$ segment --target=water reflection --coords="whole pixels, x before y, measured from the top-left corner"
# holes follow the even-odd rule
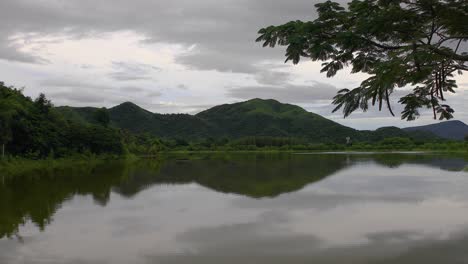
[[[382,155],[350,155],[225,154],[211,155],[167,156],[157,160],[146,160],[133,163],[115,163],[71,170],[62,172],[26,175],[5,180],[0,186],[0,263],[220,263],[232,263],[242,261],[249,263],[338,263],[387,263],[385,259],[406,263],[423,260],[427,263],[439,263],[450,256],[451,263],[466,263],[467,255],[460,245],[468,246],[465,231],[468,226],[468,174],[462,171],[468,162],[462,157],[388,154]],[[435,249],[442,252],[439,258],[429,257]]]

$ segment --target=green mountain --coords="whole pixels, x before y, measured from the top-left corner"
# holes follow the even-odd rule
[[[275,100],[252,99],[244,102],[219,105],[201,112],[195,115],[181,114],[159,114],[150,112],[130,102],[123,103],[108,110],[112,126],[120,128],[136,133],[146,133],[165,138],[176,138],[195,139],[212,137],[213,138],[237,138],[254,136],[287,137],[301,138],[310,142],[327,142],[344,143],[346,137],[350,137],[355,141],[378,141],[387,137],[418,137],[433,138],[433,134],[427,133],[419,134],[406,132],[396,127],[382,128],[375,131],[360,131],[339,124],[316,114],[307,111],[299,106],[281,103]],[[94,114],[97,108],[87,107],[83,108],[65,107],[56,108],[67,118],[75,121],[95,123]]]
[[[455,140],[463,140],[468,134],[468,125],[461,121],[455,120],[450,120],[452,121],[447,121],[423,126],[411,127],[404,128],[402,129],[408,132],[419,132],[423,131],[432,133],[442,138],[450,139]]]
[[[301,107],[289,104],[283,104],[275,100],[252,99],[248,101],[232,104],[226,104],[213,107],[194,116],[202,119],[219,128],[220,136],[235,138],[252,136],[296,137],[318,142],[331,141],[329,142],[343,141],[348,136],[353,137],[357,137],[359,133],[355,130],[341,125],[316,114],[308,112]]]
[[[157,136],[167,138],[203,138],[211,136],[217,129],[205,121],[195,116],[186,114],[162,114],[152,113],[130,102],[126,102],[109,109],[109,114],[112,126],[124,129],[134,133],[148,133]],[[99,108],[88,107],[78,108],[66,106],[57,108],[67,119],[95,124],[97,123],[94,117],[94,113]]]

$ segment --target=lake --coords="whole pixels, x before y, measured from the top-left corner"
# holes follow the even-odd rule
[[[74,168],[69,170],[41,172],[14,178],[2,178],[0,184],[0,264],[63,263],[67,264],[192,263],[390,263],[468,263],[468,158],[464,157],[410,153],[391,154],[339,153],[313,154],[229,154],[170,155],[134,162],[113,162],[96,166]]]

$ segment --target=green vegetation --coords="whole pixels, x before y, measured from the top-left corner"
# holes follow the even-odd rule
[[[322,143],[331,144],[346,144],[346,137],[350,137],[354,142],[377,142],[389,137],[407,137],[412,139],[429,141],[439,139],[434,134],[422,131],[405,131],[396,127],[389,127],[381,128],[375,131],[360,131],[344,126],[313,113],[308,112],[299,106],[284,104],[274,100],[253,99],[248,101],[232,104],[219,105],[204,111],[194,116],[190,115],[175,114],[169,115],[154,114],[131,103],[124,103],[108,110],[110,118],[110,126],[137,134],[144,134],[169,141],[174,140],[184,142],[196,142],[208,140],[215,141],[235,141],[247,137],[266,138],[270,137],[279,138],[292,138],[296,141],[318,144]],[[99,108],[87,108],[59,107],[56,109],[70,119],[80,123],[91,124],[97,124],[95,116]]]
[[[22,158],[8,157],[0,161],[0,167],[2,171],[2,175],[6,177],[29,174],[33,174],[40,175],[57,173],[62,171],[66,171],[72,168],[85,166],[84,167],[93,166],[111,161],[119,160],[123,160],[121,156],[108,154],[98,155],[93,155],[75,154],[71,156],[60,158],[50,158],[35,160]],[[132,155],[126,155],[124,160],[133,161],[136,157]]]
[[[385,106],[394,116],[389,97],[396,89],[410,86],[414,88],[398,101],[405,106],[401,116],[403,120],[413,120],[419,117],[421,108],[432,108],[434,119],[452,119],[454,110],[444,102],[447,96],[443,93],[454,93],[457,87],[454,75],[467,71],[468,54],[465,46],[468,39],[468,27],[461,21],[468,21],[468,6],[465,1],[449,0],[442,1],[428,0],[398,0],[394,1],[376,0],[352,0],[346,8],[336,2],[326,1],[315,5],[319,17],[313,21],[292,21],[282,25],[263,28],[259,32],[258,42],[263,42],[264,47],[286,46],[286,62],[290,60],[296,65],[302,57],[317,61],[323,61],[321,72],[326,72],[329,78],[347,66],[352,66],[352,73],[362,72],[369,76],[359,87],[352,89],[343,89],[334,97],[335,111],[342,109],[345,117],[358,109],[365,111],[371,106],[378,105],[379,111]]]
[[[154,156],[161,152],[174,151],[378,151],[401,150],[468,151],[468,142],[443,140],[430,133],[417,131],[407,131],[394,127],[381,128],[375,131],[360,131],[343,126],[293,105],[282,104],[274,100],[255,99],[244,102],[217,106],[195,115],[164,115],[154,114],[128,102],[110,109],[102,108],[91,108],[53,107],[52,103],[42,94],[34,100],[23,95],[21,90],[0,83],[0,143],[2,147],[2,158],[0,165],[5,172],[33,170],[45,166],[52,169],[69,164],[75,164],[79,159],[85,162],[112,158],[116,159],[131,155],[138,156]],[[26,160],[40,160],[37,164]],[[348,136],[351,140],[346,142]]]
[[[244,102],[217,106],[195,115],[218,128],[217,134],[211,136],[217,137],[238,138],[249,136],[291,137],[302,138],[310,142],[335,142],[344,141],[346,136],[359,137],[359,131],[339,124],[316,114],[308,112],[302,108],[294,105],[287,104],[283,104],[275,100],[254,99]]]
[[[440,122],[428,125],[411,127],[404,128],[402,129],[408,132],[424,131],[438,136],[442,138],[454,140],[458,140],[462,141],[467,134],[468,136],[468,125],[467,125],[461,121],[457,120],[448,121]]]
[[[109,125],[110,121],[110,117],[108,112],[106,108],[100,108],[94,112],[94,117],[96,121],[97,122],[105,127],[106,127]]]
[[[214,139],[210,138],[202,140],[188,142],[183,140],[162,140],[162,150],[171,151],[272,151],[291,151],[295,152],[300,151],[423,151],[446,152],[468,152],[468,142],[441,140],[417,140],[405,137],[388,137],[376,142],[356,142],[348,145],[344,144],[328,143],[309,143],[303,139],[297,138],[271,137],[243,137],[243,138],[232,140],[226,139]]]
[[[2,147],[2,153],[3,165],[7,162],[15,164],[16,157],[31,159],[54,159],[69,157],[79,157],[92,158],[103,155],[120,157],[132,153],[141,154],[145,153],[154,154],[157,148],[157,140],[147,140],[144,136],[130,134],[120,129],[108,126],[110,119],[106,109],[93,110],[92,117],[95,123],[81,122],[68,117],[53,107],[52,103],[42,94],[34,100],[23,95],[22,91],[0,83],[0,143]]]

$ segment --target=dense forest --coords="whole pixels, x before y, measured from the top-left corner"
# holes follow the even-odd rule
[[[152,113],[132,103],[127,102],[108,109],[110,120],[110,126],[123,129],[137,134],[144,133],[166,140],[181,139],[192,142],[198,142],[208,139],[236,141],[244,138],[280,138],[280,141],[289,140],[313,144],[345,144],[348,136],[355,142],[369,142],[374,143],[390,137],[402,137],[411,138],[417,141],[426,141],[439,139],[435,134],[422,131],[408,131],[395,127],[385,127],[372,131],[362,131],[347,127],[316,114],[307,111],[299,106],[281,103],[275,100],[252,99],[244,102],[216,106],[194,115],[182,114],[164,114]],[[69,107],[57,107],[60,112],[69,119],[84,123],[97,124],[94,117],[99,108],[85,107],[81,108]]]
[[[214,107],[194,116],[185,114],[174,114],[170,115],[154,114],[131,103],[125,103],[110,109],[102,108],[90,108],[54,107],[51,101],[43,94],[34,99],[24,95],[22,90],[0,84],[0,143],[2,147],[2,155],[34,159],[66,157],[76,155],[99,155],[106,154],[120,156],[129,154],[142,155],[153,155],[161,151],[172,150],[180,151],[279,150],[386,150],[402,149],[459,150],[468,149],[466,144],[461,141],[449,141],[441,139],[432,134],[419,131],[407,131],[394,127],[381,128],[375,131],[361,131],[346,127],[294,105],[282,104],[274,100],[255,99],[239,103]],[[351,137],[350,141],[346,143],[346,137]]]
[[[6,86],[0,82],[0,143],[2,147],[2,152],[11,155],[35,159],[47,157],[62,157],[77,154],[108,154],[121,155],[131,152],[151,152],[159,142],[156,140],[130,134],[122,130],[108,126],[109,118],[106,109],[99,109],[93,113],[96,124],[77,122],[64,117],[42,93],[35,100],[23,95],[22,90]]]

